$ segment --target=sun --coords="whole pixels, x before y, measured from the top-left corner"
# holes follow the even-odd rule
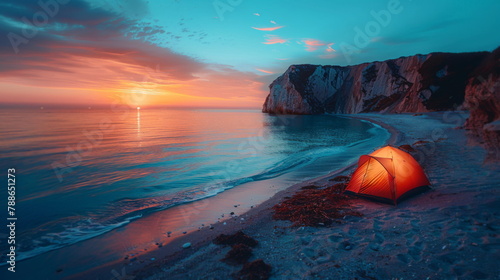
[[[137,110],[140,110],[141,108],[142,107],[137,107]]]

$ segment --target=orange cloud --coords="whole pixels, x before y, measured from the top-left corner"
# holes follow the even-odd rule
[[[265,94],[264,84],[258,81],[260,75],[224,67],[211,66],[206,68],[200,68],[193,73],[193,78],[187,80],[179,79],[169,73],[168,69],[161,69],[169,65],[159,65],[158,69],[96,58],[86,58],[87,66],[82,65],[78,68],[68,67],[61,67],[58,73],[48,70],[23,71],[22,75],[13,75],[9,77],[0,77],[0,85],[5,93],[0,98],[0,102],[8,103],[65,104],[88,104],[85,106],[108,104],[115,101],[135,107],[140,106],[221,107],[260,107]],[[72,61],[79,61],[79,57],[66,57]],[[243,92],[236,97],[234,92]]]
[[[264,73],[270,74],[274,74],[274,72],[269,71],[261,69],[256,68],[256,70],[257,70]]]
[[[321,58],[324,59],[331,59],[337,56],[336,51],[336,50],[331,47],[335,44],[333,43],[329,43],[328,45],[327,43],[327,48],[325,50],[324,54],[318,56]]]
[[[311,52],[318,51],[316,50],[322,49],[323,46],[327,46],[327,48],[325,50],[326,53],[337,52],[331,47],[335,44],[333,43],[329,43],[322,41],[314,39],[305,39],[301,42],[304,43],[306,47],[306,51]],[[324,56],[319,56],[322,57],[326,57],[326,55],[322,55]],[[330,57],[333,57],[331,54]]]
[[[336,52],[336,50],[335,50],[331,47],[335,44],[333,43],[331,43],[327,45],[327,47],[326,51],[329,52]]]
[[[273,35],[266,35],[267,38],[265,43],[264,41],[263,44],[282,44],[287,42],[289,40],[278,37],[280,36]]]
[[[318,50],[320,46],[324,46],[327,44],[323,42],[322,41],[313,39],[306,39],[302,41],[305,43],[306,47],[306,51],[312,52]]]
[[[278,29],[280,29],[286,26],[277,26],[275,27],[269,27],[263,28],[251,27],[254,29],[262,31],[274,31]]]
[[[264,83],[259,80],[267,77],[251,71],[239,71],[228,66],[206,63],[145,41],[144,37],[163,33],[158,29],[121,18],[112,12],[93,8],[87,2],[70,1],[53,20],[68,28],[39,30],[36,40],[19,46],[19,54],[13,55],[14,51],[8,41],[0,41],[0,103],[28,103],[40,106],[59,104],[80,104],[86,107],[97,105],[107,105],[116,101],[132,106],[233,107],[249,107],[260,108],[267,92]],[[19,32],[18,28],[7,22],[0,21],[0,29],[9,32]],[[69,28],[75,24],[72,10],[83,9],[78,28]],[[31,5],[28,14],[34,14],[39,7]],[[13,4],[6,8],[14,10],[21,10]]]

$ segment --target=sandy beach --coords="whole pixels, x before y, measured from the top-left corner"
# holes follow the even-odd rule
[[[239,205],[249,211],[218,224],[180,237],[153,251],[134,258],[127,258],[112,268],[106,267],[100,271],[116,270],[116,277],[130,277],[134,279],[230,279],[236,277],[243,266],[222,262],[231,246],[216,245],[212,242],[219,234],[232,234],[240,230],[258,242],[249,261],[260,259],[272,267],[270,279],[500,279],[500,270],[496,263],[500,256],[498,186],[500,175],[498,163],[485,161],[487,153],[481,146],[471,145],[464,129],[457,129],[468,116],[462,112],[441,112],[420,114],[361,114],[348,116],[372,121],[389,130],[393,134],[387,143],[395,146],[410,145],[417,151],[412,153],[424,168],[432,184],[432,189],[402,202],[396,206],[355,198],[351,201],[353,210],[363,213],[363,217],[347,217],[339,224],[335,223],[327,227],[291,227],[291,222],[274,220],[272,207],[306,186],[311,185],[326,187],[334,184],[330,179],[339,175],[349,175],[356,167],[352,165],[318,178],[294,185],[276,194],[272,198],[257,206]],[[91,274],[103,275],[98,270]]]

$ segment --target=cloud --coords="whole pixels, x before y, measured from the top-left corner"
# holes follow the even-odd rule
[[[333,43],[329,43],[327,46],[327,47],[326,51],[329,52],[336,52],[336,50],[331,47],[335,44]]]
[[[319,58],[326,59],[331,59],[336,57],[339,55],[332,53],[328,54],[319,55]]]
[[[109,10],[118,15],[129,18],[140,19],[148,15],[149,14],[149,10],[147,1],[141,0],[129,0],[125,1],[109,0],[102,1],[94,1],[92,4],[102,9]]]
[[[327,43],[325,43],[319,40],[311,39],[305,39],[301,41],[306,45],[306,51],[311,52],[313,52],[319,49],[319,47],[327,45]]]
[[[336,51],[331,47],[335,44],[334,43],[330,43],[319,40],[313,39],[304,39],[300,42],[297,43],[302,44],[304,44],[306,48],[305,50],[309,52],[314,52],[318,50],[323,49],[326,54],[331,53]],[[326,46],[326,48],[323,47]]]
[[[138,18],[125,17],[126,13],[118,14],[115,10],[91,6],[88,2],[81,0],[72,0],[60,8],[58,13],[49,19],[48,23],[26,42],[18,45],[19,53],[15,53],[10,40],[0,40],[0,83],[10,90],[0,96],[0,102],[22,95],[24,99],[43,102],[63,102],[70,103],[74,100],[81,100],[80,95],[104,96],[100,102],[114,95],[125,95],[135,91],[154,96],[156,101],[181,102],[178,100],[192,100],[197,97],[213,100],[233,100],[234,91],[244,92],[251,98],[263,95],[262,86],[254,81],[260,77],[256,73],[238,71],[230,67],[204,63],[191,57],[179,54],[151,43],[149,39],[166,33],[161,27],[142,23]],[[34,14],[41,10],[36,1],[20,0],[0,3],[0,24],[0,34],[16,34],[23,37],[22,16],[32,20]],[[65,90],[63,95],[55,95],[61,90]],[[175,95],[178,99],[170,100]]]
[[[275,27],[269,27],[263,28],[251,27],[254,29],[262,31],[274,31],[282,28],[286,26],[277,26]]]
[[[282,44],[287,42],[288,40],[289,39],[284,39],[276,35],[266,35],[266,42],[263,42],[263,44]]]
[[[330,43],[326,45],[328,47],[324,50],[324,54],[320,55],[319,54],[319,58],[326,59],[331,59],[337,57],[336,50],[331,47],[335,44],[334,43]]]
[[[271,74],[275,74],[275,72],[273,72],[261,69],[256,68],[256,70],[257,70],[264,73]]]

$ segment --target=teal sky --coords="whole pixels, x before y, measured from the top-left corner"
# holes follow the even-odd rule
[[[191,1],[178,0],[176,1],[150,1],[144,20],[162,27],[171,34],[153,41],[176,52],[197,58],[209,63],[226,64],[245,71],[258,69],[278,73],[283,71],[288,65],[302,63],[346,65],[429,52],[460,52],[492,50],[500,45],[500,21],[497,16],[500,11],[500,1],[389,1],[385,0],[369,1],[294,1],[275,0],[271,1],[251,0]],[[359,32],[354,28],[358,28],[371,40],[366,44],[356,45],[355,37]],[[284,26],[273,31],[258,30],[251,28],[271,28]],[[271,39],[286,40],[273,44],[263,44]],[[381,15],[381,21],[376,20],[373,13]],[[355,47],[350,55],[344,50]],[[308,48],[307,41],[316,45]],[[333,50],[327,52],[330,43]],[[389,12],[390,18],[382,17]]]

